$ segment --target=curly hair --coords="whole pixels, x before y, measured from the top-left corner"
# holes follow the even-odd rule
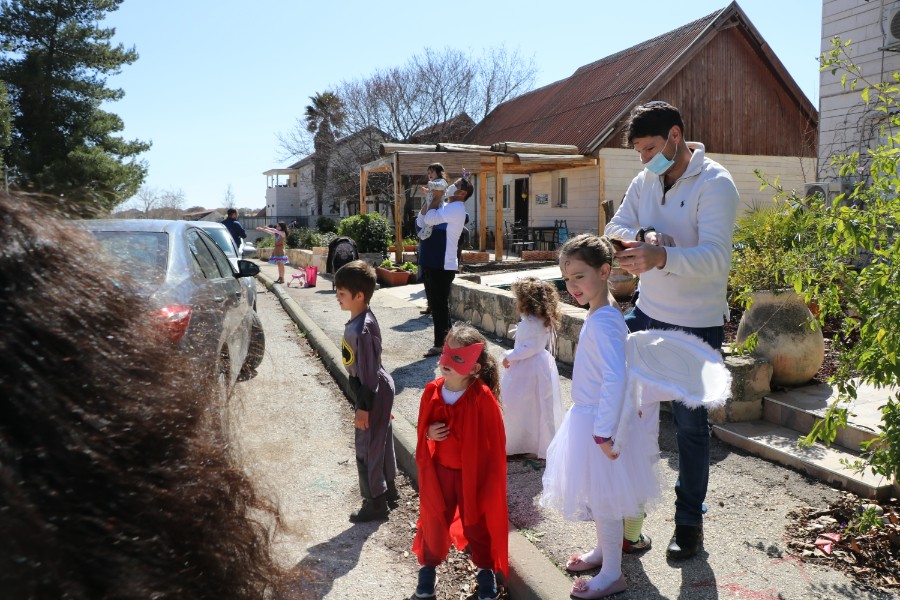
[[[148,317],[152,310],[118,266],[104,256],[91,236],[50,203],[58,200],[0,193],[0,316],[5,324],[0,344],[0,500],[0,527],[7,549],[0,554],[0,590],[15,598],[260,598],[275,594],[286,579],[270,555],[271,540],[281,521],[276,507],[258,493],[233,456],[214,376],[199,379],[190,361],[172,351]]]
[[[469,324],[457,323],[451,327],[446,337],[452,338],[462,347],[477,343],[485,344],[477,361],[482,366],[478,375],[492,391],[498,402],[502,406],[500,399],[500,378],[498,362],[491,353],[487,339],[479,331]]]
[[[555,286],[547,282],[534,277],[524,277],[513,282],[511,290],[515,297],[519,311],[525,314],[535,316],[543,319],[545,327],[557,328],[561,317],[560,298]]]

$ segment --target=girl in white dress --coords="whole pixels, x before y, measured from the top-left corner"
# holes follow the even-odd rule
[[[587,571],[602,565],[599,574],[589,580],[575,579],[571,596],[578,598],[599,598],[623,591],[626,587],[621,569],[623,518],[642,516],[645,506],[660,496],[654,468],[658,456],[657,443],[647,432],[655,429],[646,426],[639,414],[619,421],[626,402],[625,342],[628,332],[623,317],[607,286],[614,251],[608,238],[584,234],[568,240],[561,249],[559,264],[569,292],[581,305],[589,305],[590,309],[581,331],[575,357],[572,384],[573,406],[566,415],[548,450],[541,505],[557,508],[568,520],[594,520],[597,531],[597,545],[591,551],[571,557],[565,568],[573,572]],[[613,442],[620,435],[629,442],[623,448]],[[616,431],[619,422],[627,424],[628,431]]]
[[[558,370],[551,350],[560,317],[559,296],[554,285],[533,277],[516,280],[512,285],[521,319],[514,332],[515,338],[514,348],[506,352],[502,364],[505,369],[501,383],[502,395],[505,400],[504,421],[506,432],[506,455],[533,454],[542,459],[546,457],[547,449],[562,420],[563,415]]]

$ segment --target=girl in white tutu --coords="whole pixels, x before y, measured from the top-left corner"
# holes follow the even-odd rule
[[[559,264],[569,292],[580,305],[589,305],[590,309],[581,331],[575,357],[572,384],[573,406],[566,415],[548,450],[541,504],[558,509],[568,520],[594,520],[597,532],[597,545],[589,551],[571,558],[565,567],[573,573],[601,567],[599,574],[589,580],[575,579],[571,596],[578,598],[600,598],[625,590],[626,586],[621,569],[623,518],[643,516],[644,507],[660,495],[654,468],[657,457],[657,442],[647,434],[653,430],[637,415],[622,420],[630,431],[616,431],[624,406],[634,406],[625,402],[626,390],[625,344],[628,332],[623,317],[607,286],[614,251],[608,238],[584,234],[568,240],[560,250]],[[627,445],[613,444],[617,436],[628,440]]]
[[[504,421],[506,433],[506,455],[533,454],[542,459],[546,457],[547,449],[562,420],[562,410],[559,377],[554,357],[550,351],[560,317],[559,298],[555,286],[534,277],[527,277],[512,283],[512,289],[521,318],[515,330],[515,347],[505,353],[502,363],[505,369],[501,383],[502,396],[505,400]]]

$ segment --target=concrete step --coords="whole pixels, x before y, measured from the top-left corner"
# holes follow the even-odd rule
[[[736,423],[727,423],[713,426],[713,431],[721,440],[772,461],[795,468],[832,485],[838,486],[862,497],[882,499],[890,496],[892,492],[891,483],[883,478],[875,476],[868,472],[858,475],[842,464],[842,460],[854,461],[859,458],[859,454],[838,446],[827,447],[819,443],[809,447],[799,447],[797,443],[803,435],[795,430],[763,420]]]
[[[815,384],[766,394],[763,401],[763,420],[778,424],[803,434],[808,434],[816,422],[824,417],[828,408],[836,398],[837,392],[828,384]],[[862,442],[873,439],[880,431],[881,415],[879,407],[887,398],[889,391],[882,390],[861,386],[856,400],[850,408],[847,427],[839,429],[834,443],[854,451],[858,451]]]

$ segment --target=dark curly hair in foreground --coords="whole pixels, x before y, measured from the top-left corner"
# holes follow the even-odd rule
[[[159,338],[147,317],[151,309],[129,290],[117,267],[103,259],[91,237],[50,206],[55,200],[0,193],[0,319],[4,324],[0,337],[0,534],[5,549],[0,554],[0,590],[9,598],[180,598],[255,599],[276,595],[284,577],[270,556],[270,541],[279,521],[276,508],[259,495],[230,452],[215,383],[202,379]]]

